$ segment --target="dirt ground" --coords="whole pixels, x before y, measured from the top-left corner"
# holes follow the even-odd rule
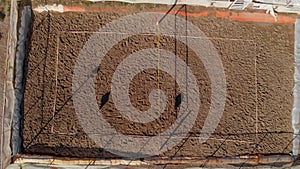
[[[8,24],[8,19],[5,19],[4,22],[0,22],[0,51],[1,55],[0,56],[1,60],[0,71],[1,72],[0,77],[1,81],[0,86],[1,91],[0,92],[0,107],[2,108],[3,103],[2,99],[3,97],[3,93],[4,85],[3,85],[5,77],[5,71],[6,53],[6,42],[7,38]],[[2,123],[2,116],[0,116],[0,120]],[[0,128],[0,130],[2,126],[1,124]]]
[[[3,94],[4,88],[5,75],[6,57],[6,50],[8,34],[9,24],[9,17],[7,17],[3,16],[3,12],[1,17],[4,17],[2,21],[0,21],[0,61],[1,59],[0,64],[0,108],[1,106],[0,114],[1,112],[0,119],[0,131],[2,131],[2,120],[3,102],[3,98],[4,92]],[[0,168],[2,164],[0,158]]]
[[[293,79],[294,67],[293,55],[294,35],[294,28],[292,24],[246,23],[220,19],[211,16],[199,18],[188,17],[188,20],[202,30],[215,46],[224,66],[227,86],[225,109],[220,122],[214,134],[204,143],[199,144],[198,137],[211,105],[211,93],[210,80],[203,64],[192,50],[188,49],[188,57],[186,57],[187,47],[180,41],[175,42],[171,37],[161,37],[161,48],[173,52],[177,49],[177,55],[188,64],[195,76],[201,93],[200,110],[195,123],[188,136],[179,144],[166,152],[161,156],[174,156],[221,157],[248,154],[258,154],[289,153],[292,148],[291,142],[293,138],[291,124],[291,114],[293,103],[292,91],[294,83]],[[23,152],[33,154],[43,154],[74,157],[93,157],[112,158],[116,156],[105,151],[94,142],[84,131],[76,115],[72,99],[72,78],[76,61],[82,48],[92,34],[105,24],[119,17],[141,10],[129,5],[129,12],[75,13],[34,13],[31,38],[26,69],[26,81],[24,97]],[[145,124],[132,122],[122,117],[115,107],[111,97],[108,97],[107,101],[101,108],[106,119],[117,131],[127,135],[146,136],[156,135],[168,128],[176,119],[178,110],[174,106],[180,91],[173,78],[165,72],[161,72],[161,88],[165,93],[168,99],[165,113],[158,120]],[[111,80],[114,71],[121,62],[130,54],[145,48],[155,47],[157,35],[136,35],[120,42],[110,50],[99,65],[100,69],[95,79],[96,98],[100,105],[102,97],[111,91]],[[148,69],[136,75],[131,82],[129,90],[131,103],[137,108],[144,111],[150,107],[149,94],[152,90],[157,88],[157,71],[153,69]],[[188,11],[197,11],[197,7],[189,7]]]

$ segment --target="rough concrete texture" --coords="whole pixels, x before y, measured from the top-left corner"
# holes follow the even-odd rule
[[[195,156],[202,157],[215,156],[220,157],[262,153],[287,153],[291,151],[292,132],[291,123],[291,113],[293,102],[292,92],[293,86],[294,60],[293,56],[294,30],[293,25],[237,22],[219,19],[214,17],[196,18],[188,17],[188,20],[201,29],[214,45],[223,63],[227,84],[225,109],[220,122],[214,134],[204,143],[199,144],[198,137],[211,104],[211,93],[210,80],[202,63],[197,57],[194,52],[188,49],[188,65],[196,77],[201,95],[201,106],[196,122],[188,135],[175,147],[165,152],[162,156]],[[106,147],[99,147],[83,130],[76,115],[72,99],[72,79],[75,63],[83,46],[92,34],[105,24],[128,13],[116,12],[108,12],[104,13],[34,13],[31,40],[26,69],[26,83],[24,97],[24,106],[23,141],[24,153],[79,157],[96,157],[111,158],[117,156],[102,150]],[[156,135],[169,127],[176,118],[177,111],[174,105],[180,90],[173,79],[165,72],[161,72],[161,88],[165,93],[168,99],[166,111],[158,120],[145,124],[132,122],[124,118],[116,109],[110,96],[107,101],[101,108],[105,118],[117,131],[127,135],[146,136]],[[155,47],[157,39],[156,35],[140,35],[131,37],[120,42],[111,49],[100,64],[100,69],[95,79],[96,98],[100,105],[102,97],[111,91],[110,86],[113,73],[122,60],[132,53],[145,48]],[[131,103],[138,109],[144,111],[150,107],[149,94],[152,90],[157,88],[157,71],[153,69],[148,69],[135,76],[130,85],[129,91]],[[161,37],[161,48],[174,52],[175,48],[174,38],[166,37]],[[186,61],[186,46],[177,40],[176,45],[178,57]],[[197,11],[197,7],[188,7],[189,12]],[[132,11],[138,11],[133,6],[126,6]]]

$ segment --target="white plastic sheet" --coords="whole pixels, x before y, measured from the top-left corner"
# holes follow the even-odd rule
[[[17,24],[18,16],[17,5],[17,1],[15,0],[11,0],[10,17],[10,25],[8,39],[7,43],[8,43],[7,55],[6,76],[6,80],[4,84],[5,97],[4,100],[4,108],[2,116],[3,120],[2,122],[1,143],[1,167],[4,168],[9,165],[11,156],[11,148],[10,146],[11,142],[11,138],[12,120],[14,108],[14,88],[13,84],[14,80],[14,66],[16,50],[17,42]]]
[[[299,141],[300,119],[300,19],[297,19],[296,23],[295,24],[295,41],[294,45],[295,65],[295,71],[294,78],[295,82],[294,93],[294,105],[292,113],[292,126],[294,130],[293,150],[293,155],[297,156],[299,153]]]

